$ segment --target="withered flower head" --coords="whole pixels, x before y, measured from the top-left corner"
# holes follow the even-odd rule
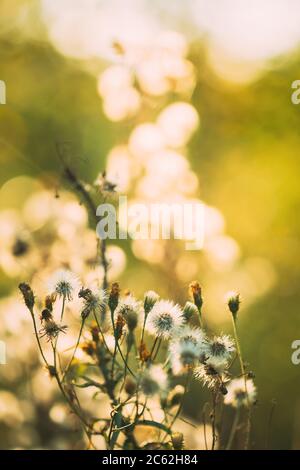
[[[108,304],[111,311],[112,311],[113,313],[117,306],[119,301],[120,289],[119,284],[117,283],[113,283],[111,287],[110,293],[109,296]]]
[[[53,318],[51,311],[46,308],[44,309],[43,310],[41,314],[41,318],[40,316],[41,321],[47,321],[45,322],[52,320]]]
[[[32,310],[33,306],[34,306],[35,300],[33,292],[29,284],[23,282],[19,284],[19,288],[23,296],[25,304],[29,310]]]
[[[46,309],[48,309],[51,313],[53,310],[53,303],[55,302],[56,298],[56,293],[52,293],[51,295],[47,295],[45,299],[45,305]]]
[[[239,308],[241,302],[240,298],[240,294],[232,291],[227,294],[227,303],[228,307],[234,318],[236,318]]]
[[[191,295],[195,304],[199,310],[200,310],[203,304],[202,294],[200,285],[198,281],[194,281],[189,285],[190,289]]]
[[[41,338],[46,336],[47,337],[47,341],[49,341],[57,337],[60,332],[65,333],[67,329],[66,325],[61,326],[56,323],[55,321],[51,320],[47,321],[46,321],[43,327],[40,331],[40,336]]]

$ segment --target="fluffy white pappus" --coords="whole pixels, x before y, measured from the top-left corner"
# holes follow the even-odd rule
[[[103,308],[107,305],[108,297],[107,291],[101,288],[93,288],[95,289],[91,289],[91,295],[87,297],[85,301],[86,305],[87,303],[91,309],[91,311],[93,311],[96,313],[100,311],[101,312]]]
[[[217,367],[227,362],[235,351],[235,345],[233,340],[230,336],[226,335],[219,335],[221,336],[216,336],[212,339],[207,341],[205,345],[206,347],[204,352],[205,356],[209,361],[211,365],[215,365]]]
[[[128,295],[120,299],[119,303],[115,312],[115,316],[121,315],[125,320],[129,329],[133,330],[143,318],[143,312],[144,314],[143,308],[141,302],[136,300],[132,295]]]
[[[201,364],[194,369],[194,378],[200,381],[206,386],[211,389],[221,385],[224,383],[225,379],[224,373],[226,368],[226,363],[221,364],[217,365],[213,364],[208,360],[205,364]]]
[[[254,404],[256,400],[257,394],[256,388],[252,379],[247,379],[245,388],[245,382],[244,378],[237,378],[239,379],[234,379],[228,383],[227,388],[227,393],[224,399],[224,404],[233,406],[233,407],[237,408],[248,405],[248,400],[250,405]],[[246,398],[248,393],[248,399]]]
[[[74,292],[79,291],[80,283],[77,275],[70,271],[61,269],[54,272],[48,281],[48,291],[51,293],[55,293],[64,298],[70,301],[72,299]]]
[[[142,374],[141,381],[141,388],[143,392],[146,396],[150,396],[154,395],[158,393],[165,393],[168,388],[168,377],[166,372],[161,365],[157,364],[158,365],[151,365],[147,368],[145,370]]]
[[[190,327],[189,325],[184,324],[173,331],[172,341],[170,345],[170,350],[172,349],[172,345],[176,345],[177,343],[182,344],[190,344],[194,346],[194,347],[198,349],[198,355],[200,355],[201,351],[206,349],[207,338],[205,333],[202,329],[195,327]]]
[[[191,342],[185,342],[181,343],[177,342],[172,344],[172,346],[170,349],[170,360],[172,371],[174,375],[178,375],[182,374],[186,372],[190,369],[195,367],[199,361],[199,350],[197,346]]]
[[[184,324],[184,319],[182,310],[179,306],[170,301],[161,300],[156,302],[149,314],[147,318],[146,325],[146,330],[151,334],[160,337],[164,339],[170,339],[176,329],[177,329]]]

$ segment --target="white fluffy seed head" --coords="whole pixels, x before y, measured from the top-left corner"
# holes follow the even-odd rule
[[[146,324],[146,328],[149,333],[156,336],[166,339],[170,339],[176,329],[183,325],[184,321],[183,312],[179,306],[170,301],[161,300],[156,302],[149,314],[147,318]]]
[[[165,393],[168,388],[168,379],[167,374],[161,365],[151,365],[147,368],[145,370],[142,375],[141,380],[141,388],[143,392],[146,396],[150,396],[159,393]]]
[[[120,315],[123,317],[127,324],[129,330],[135,329],[143,315],[143,310],[141,302],[137,301],[132,295],[128,295],[120,299],[118,306],[115,313],[116,317]]]
[[[199,360],[199,357],[203,355],[206,347],[206,337],[204,332],[199,328],[192,328],[187,325],[185,325],[175,330],[169,347],[171,363],[173,372],[176,375],[186,371],[187,368],[196,366]]]
[[[48,290],[50,294],[55,293],[59,295],[59,297],[64,297],[65,299],[72,300],[73,294],[78,290],[80,285],[78,277],[70,271],[61,269],[54,272],[48,281]]]
[[[221,365],[227,362],[235,351],[235,347],[233,339],[227,335],[219,335],[221,336],[216,336],[212,339],[206,342],[206,347],[204,352],[205,356],[209,360],[211,364],[216,366]]]
[[[211,389],[221,385],[224,380],[224,374],[227,364],[225,363],[217,365],[213,364],[208,360],[205,364],[201,364],[194,369],[194,378],[200,381],[206,386]]]
[[[227,393],[224,399],[224,404],[233,406],[233,407],[237,408],[248,405],[248,400],[250,405],[256,402],[257,393],[256,388],[252,379],[246,379],[246,389],[245,384],[244,378],[239,378],[233,380],[229,382],[226,387],[227,389]],[[248,399],[247,398],[248,393]]]

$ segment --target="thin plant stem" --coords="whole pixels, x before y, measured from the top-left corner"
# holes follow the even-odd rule
[[[217,439],[216,432],[216,413],[217,395],[217,391],[214,390],[212,393],[212,446],[211,450],[213,450],[215,449],[216,439]]]
[[[78,348],[82,334],[85,322],[85,319],[82,319],[81,325],[79,333],[74,350],[72,354],[72,356],[63,374],[62,381],[64,381],[64,379],[66,376],[71,366]]]
[[[240,410],[238,407],[235,412],[235,413],[231,429],[228,441],[226,446],[226,450],[230,450],[232,446],[237,429],[239,421],[240,414]]]
[[[250,434],[251,430],[251,408],[247,387],[247,378],[245,370],[240,343],[238,336],[236,324],[236,320],[232,314],[232,320],[234,336],[236,344],[237,350],[237,354],[239,359],[241,371],[241,373],[244,379],[245,391],[247,403],[247,428],[246,432],[245,449],[247,449],[249,445]]]
[[[33,309],[29,309],[32,318],[34,329],[35,335],[38,345],[39,350],[44,361],[48,369],[49,369],[49,364],[44,354],[41,344],[39,336],[37,329],[36,323],[34,315]]]

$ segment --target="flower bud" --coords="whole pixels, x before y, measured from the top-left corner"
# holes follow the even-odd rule
[[[26,283],[20,283],[19,286],[19,288],[23,296],[25,304],[29,310],[32,310],[35,302],[34,295],[32,290],[30,286]]]
[[[183,314],[186,320],[189,321],[193,316],[198,315],[198,310],[194,303],[188,301],[185,305],[183,310]]]
[[[159,295],[156,292],[152,291],[147,291],[144,296],[144,310],[146,315],[150,312],[155,304],[159,299]]]
[[[239,310],[240,302],[240,294],[235,292],[229,292],[227,295],[227,303],[228,307],[234,318],[236,318],[237,314]]]
[[[198,281],[193,281],[190,285],[190,290],[193,300],[199,311],[200,311],[203,304],[202,294],[200,285]]]
[[[114,311],[118,305],[120,292],[120,288],[118,283],[113,283],[111,287],[111,290],[109,296],[108,304],[111,311],[114,312]]]
[[[174,434],[173,432],[171,438],[174,450],[183,450],[184,448],[184,438],[183,434],[179,432],[175,432]]]

